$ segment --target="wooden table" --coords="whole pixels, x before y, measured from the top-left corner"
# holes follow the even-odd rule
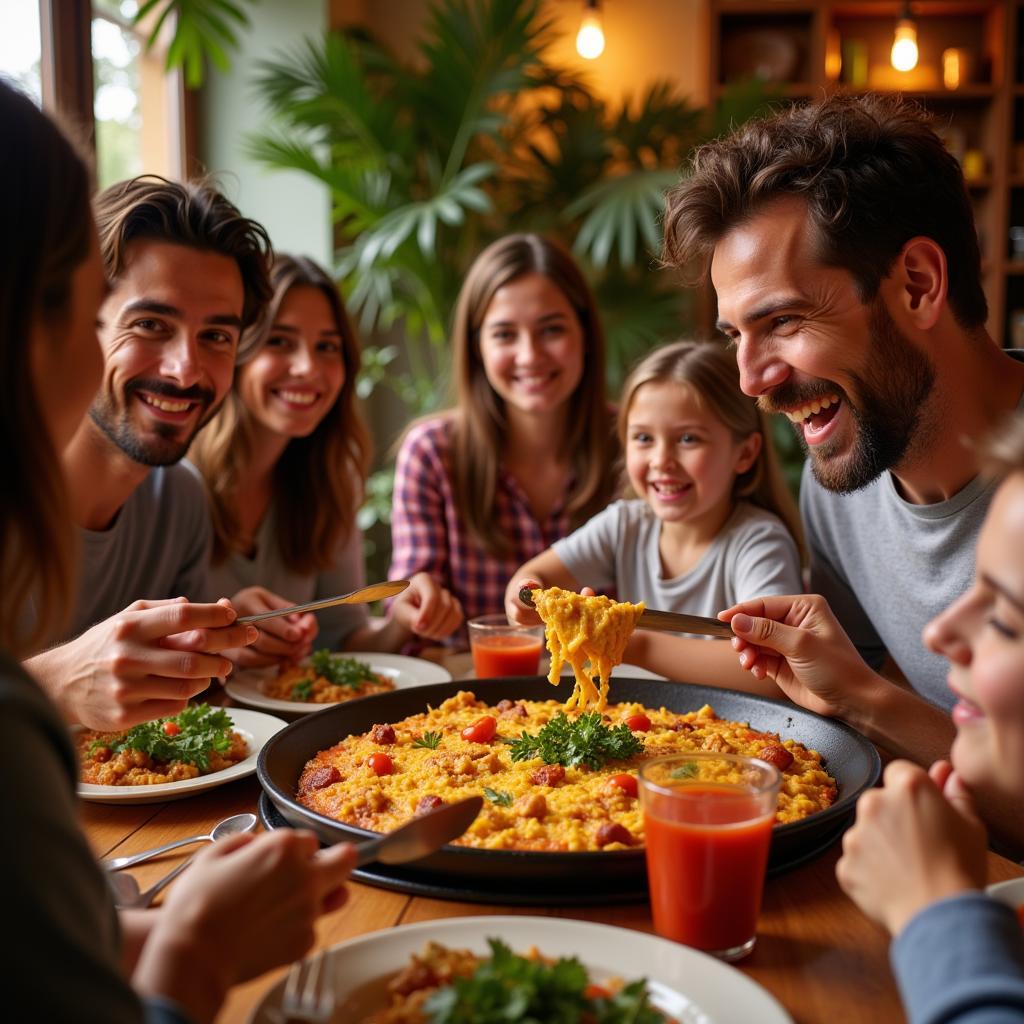
[[[835,1024],[870,1021],[879,1024],[903,1019],[895,986],[888,967],[886,934],[868,921],[840,891],[833,873],[840,850],[838,843],[812,863],[767,881],[755,952],[738,967],[776,996],[799,1024]],[[255,808],[260,789],[255,779],[243,779],[177,802],[145,805],[83,804],[82,823],[97,857],[136,852],[180,837],[203,833],[224,817]],[[405,923],[455,916],[510,913],[560,916],[606,923],[651,933],[650,909],[645,904],[592,908],[512,907],[419,898],[353,883],[348,905],[320,921],[317,946],[329,946],[361,934]],[[243,1024],[265,991],[283,972],[278,970],[232,990],[216,1024]],[[189,848],[131,869],[145,888],[195,848]],[[1016,864],[990,853],[989,881],[998,881],[1024,874]]]

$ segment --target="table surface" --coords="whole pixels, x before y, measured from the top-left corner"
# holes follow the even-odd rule
[[[840,890],[833,871],[841,850],[838,842],[811,862],[767,881],[756,949],[737,968],[771,992],[799,1024],[836,1024],[869,1020],[880,1023],[903,1020],[897,991],[888,966],[886,933],[866,919]],[[181,800],[154,804],[82,804],[81,822],[97,857],[127,854],[183,837],[208,832],[217,821],[238,812],[255,811],[260,789],[256,779],[247,777]],[[653,931],[648,904],[588,907],[514,907],[414,897],[352,882],[347,906],[321,920],[317,933],[317,948],[327,947],[362,934],[402,924],[438,918],[491,914],[523,914],[556,916],[606,923],[649,933]],[[217,1019],[217,1024],[244,1024],[266,990],[283,974],[283,968],[233,989]],[[196,848],[190,847],[130,869],[145,888]],[[992,853],[988,854],[989,882],[1022,876],[1024,869]]]

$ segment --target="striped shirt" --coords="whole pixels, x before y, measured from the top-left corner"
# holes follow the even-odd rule
[[[519,567],[572,530],[565,510],[574,480],[569,478],[550,515],[539,523],[519,482],[500,467],[492,515],[509,548],[503,557],[486,551],[469,533],[457,510],[450,474],[452,433],[450,421],[442,417],[419,423],[408,431],[397,457],[392,510],[392,560],[389,578],[407,578],[420,571],[429,573],[461,601],[466,618],[503,612],[505,588]]]

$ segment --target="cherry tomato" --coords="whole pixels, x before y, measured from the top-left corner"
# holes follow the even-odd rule
[[[496,719],[491,716],[484,716],[469,726],[462,730],[461,735],[465,741],[479,743],[486,743],[493,739],[496,733],[497,727]]]
[[[163,732],[169,737],[173,737],[179,735],[181,732],[181,727],[172,721],[163,722]]]
[[[375,752],[369,756],[366,763],[373,773],[378,776],[386,776],[394,773],[394,766],[393,762],[389,756],[381,752]]]
[[[598,999],[606,999],[610,998],[610,992],[602,986],[590,982],[586,987],[583,994],[585,998],[593,1000]]]
[[[638,784],[636,776],[628,773],[622,773],[612,776],[609,780],[611,784],[616,786],[629,796],[636,797],[638,793]]]
[[[652,722],[647,715],[641,713],[629,717],[625,720],[625,724],[629,727],[631,731],[637,731],[646,732],[650,730]]]

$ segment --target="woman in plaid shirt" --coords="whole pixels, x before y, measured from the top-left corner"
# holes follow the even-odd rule
[[[403,439],[397,461],[392,513],[393,551],[391,579],[426,571],[460,600],[467,618],[504,611],[504,589],[514,570],[609,504],[615,488],[618,451],[613,417],[606,399],[604,337],[593,295],[569,253],[553,241],[534,234],[514,234],[493,243],[474,261],[457,301],[453,329],[455,407],[412,424]]]

